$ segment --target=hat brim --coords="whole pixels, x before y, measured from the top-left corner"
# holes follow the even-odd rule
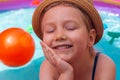
[[[83,12],[86,12],[88,16],[89,16],[92,21],[92,25],[93,27],[96,31],[96,35],[95,44],[102,38],[103,32],[103,25],[102,20],[98,12],[95,8],[94,5],[89,2],[89,0],[43,0],[45,1],[41,2],[35,10],[32,18],[32,23],[33,29],[38,37],[39,37],[41,40],[43,36],[41,30],[41,22],[42,22],[41,18],[43,17],[42,13],[47,6],[55,2],[61,1],[65,1],[72,2],[72,3],[77,5],[83,10],[85,11]]]

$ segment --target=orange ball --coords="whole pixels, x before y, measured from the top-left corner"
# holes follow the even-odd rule
[[[33,39],[31,35],[27,32],[22,29],[18,28],[10,28],[8,29],[7,29],[0,33],[0,59],[5,65],[13,67],[23,66],[24,65],[30,61],[34,54],[35,48],[35,44]]]

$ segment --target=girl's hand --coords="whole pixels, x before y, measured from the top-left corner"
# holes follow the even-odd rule
[[[56,53],[49,47],[43,42],[41,41],[42,48],[45,56],[46,58],[50,63],[52,65],[57,69],[60,74],[68,74],[72,73],[73,75],[73,69],[71,65],[65,61],[60,58],[57,54],[58,53]]]

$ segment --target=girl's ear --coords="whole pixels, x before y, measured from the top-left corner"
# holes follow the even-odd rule
[[[96,33],[95,29],[91,29],[89,33],[89,36],[88,47],[92,47],[94,45],[96,37]]]

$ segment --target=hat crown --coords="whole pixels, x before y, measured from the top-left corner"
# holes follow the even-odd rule
[[[88,0],[92,5],[93,5],[93,0]]]
[[[83,1],[88,1],[89,3],[93,5],[93,3],[94,5],[93,0],[85,0]],[[68,0],[60,0],[63,1],[70,1]],[[45,1],[50,1],[48,0],[42,0]]]

